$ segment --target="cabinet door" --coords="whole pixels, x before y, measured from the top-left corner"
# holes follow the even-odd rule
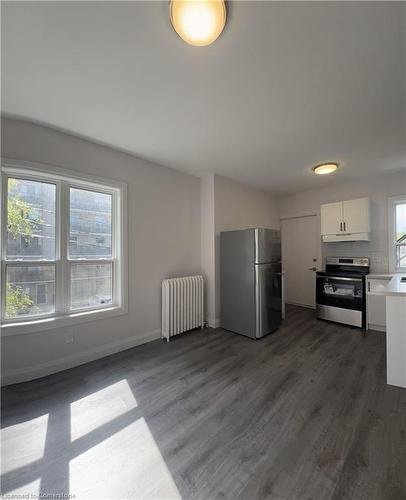
[[[321,234],[324,235],[334,234],[338,234],[342,232],[343,212],[343,202],[336,202],[338,203],[333,203],[321,205]]]
[[[376,295],[372,294],[368,294],[367,298],[368,302],[368,324],[373,325],[385,327],[386,323],[386,296],[382,294],[378,294]]]
[[[369,233],[370,231],[369,198],[361,198],[359,199],[349,200],[343,202],[343,212],[344,232],[347,233]]]

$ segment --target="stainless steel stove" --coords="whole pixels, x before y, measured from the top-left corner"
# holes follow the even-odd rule
[[[316,274],[316,309],[318,318],[365,328],[366,316],[366,306],[365,277],[369,272],[369,258],[365,257],[327,257],[325,271],[318,271]]]

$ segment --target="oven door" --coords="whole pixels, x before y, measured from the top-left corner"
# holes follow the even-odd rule
[[[317,275],[316,296],[317,305],[321,305],[347,309],[357,311],[363,311],[363,296],[364,292],[363,287],[363,277],[348,277]]]

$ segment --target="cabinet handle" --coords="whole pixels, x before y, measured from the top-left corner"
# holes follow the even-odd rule
[[[334,276],[328,275],[324,275],[322,276],[316,275],[316,279],[320,279],[318,280],[325,279],[331,279],[336,280],[345,281],[362,282],[362,278],[341,277],[333,275]]]
[[[344,222],[344,231],[346,231],[346,222]]]
[[[368,280],[368,292],[372,291],[370,289],[370,283]]]
[[[340,232],[342,232],[342,222],[340,222]]]

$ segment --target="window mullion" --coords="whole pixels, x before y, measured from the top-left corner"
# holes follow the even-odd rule
[[[78,258],[72,258],[67,261],[71,264],[98,264],[111,263],[115,262],[115,259],[111,258],[100,258],[96,259]]]
[[[1,301],[0,322],[5,317],[6,279],[6,267],[4,262],[6,255],[6,240],[7,234],[6,230],[7,220],[7,189],[8,177],[6,173],[0,172],[0,179],[1,183],[0,188],[0,231],[1,229],[0,238],[0,255],[1,259],[0,280],[0,295]]]
[[[1,319],[5,318],[6,306],[6,265],[4,260],[2,260],[1,263],[1,284],[0,282],[1,288],[1,299],[2,297],[1,304]]]
[[[6,301],[6,267],[5,263],[6,253],[7,223],[7,208],[8,202],[7,195],[8,175],[1,171],[0,178],[1,182],[0,191],[0,218],[1,216],[0,225],[1,231],[0,238],[1,247],[0,249],[1,263],[0,288],[1,308],[0,315],[1,313],[0,322],[5,317]]]
[[[118,279],[119,273],[118,256],[120,252],[120,233],[119,214],[118,203],[119,199],[117,193],[114,193],[113,197],[112,210],[112,255],[113,259],[112,268],[112,294],[113,292],[112,300],[113,304],[121,303],[121,295],[119,289],[119,283]]]
[[[8,199],[7,195],[8,177],[6,173],[1,172],[1,177],[0,175],[1,183],[1,191],[0,195],[1,209],[1,219],[0,223],[1,229],[1,246],[0,251],[2,260],[6,260],[6,252],[7,230],[7,213]]]
[[[69,287],[68,270],[67,250],[68,242],[68,227],[69,207],[68,186],[66,182],[61,181],[59,185],[60,186],[59,193],[59,202],[58,206],[59,210],[59,215],[58,220],[59,224],[58,239],[59,243],[58,254],[58,259],[57,288],[56,292],[57,298],[57,312],[60,314],[66,314],[69,308],[69,300],[68,285]]]

